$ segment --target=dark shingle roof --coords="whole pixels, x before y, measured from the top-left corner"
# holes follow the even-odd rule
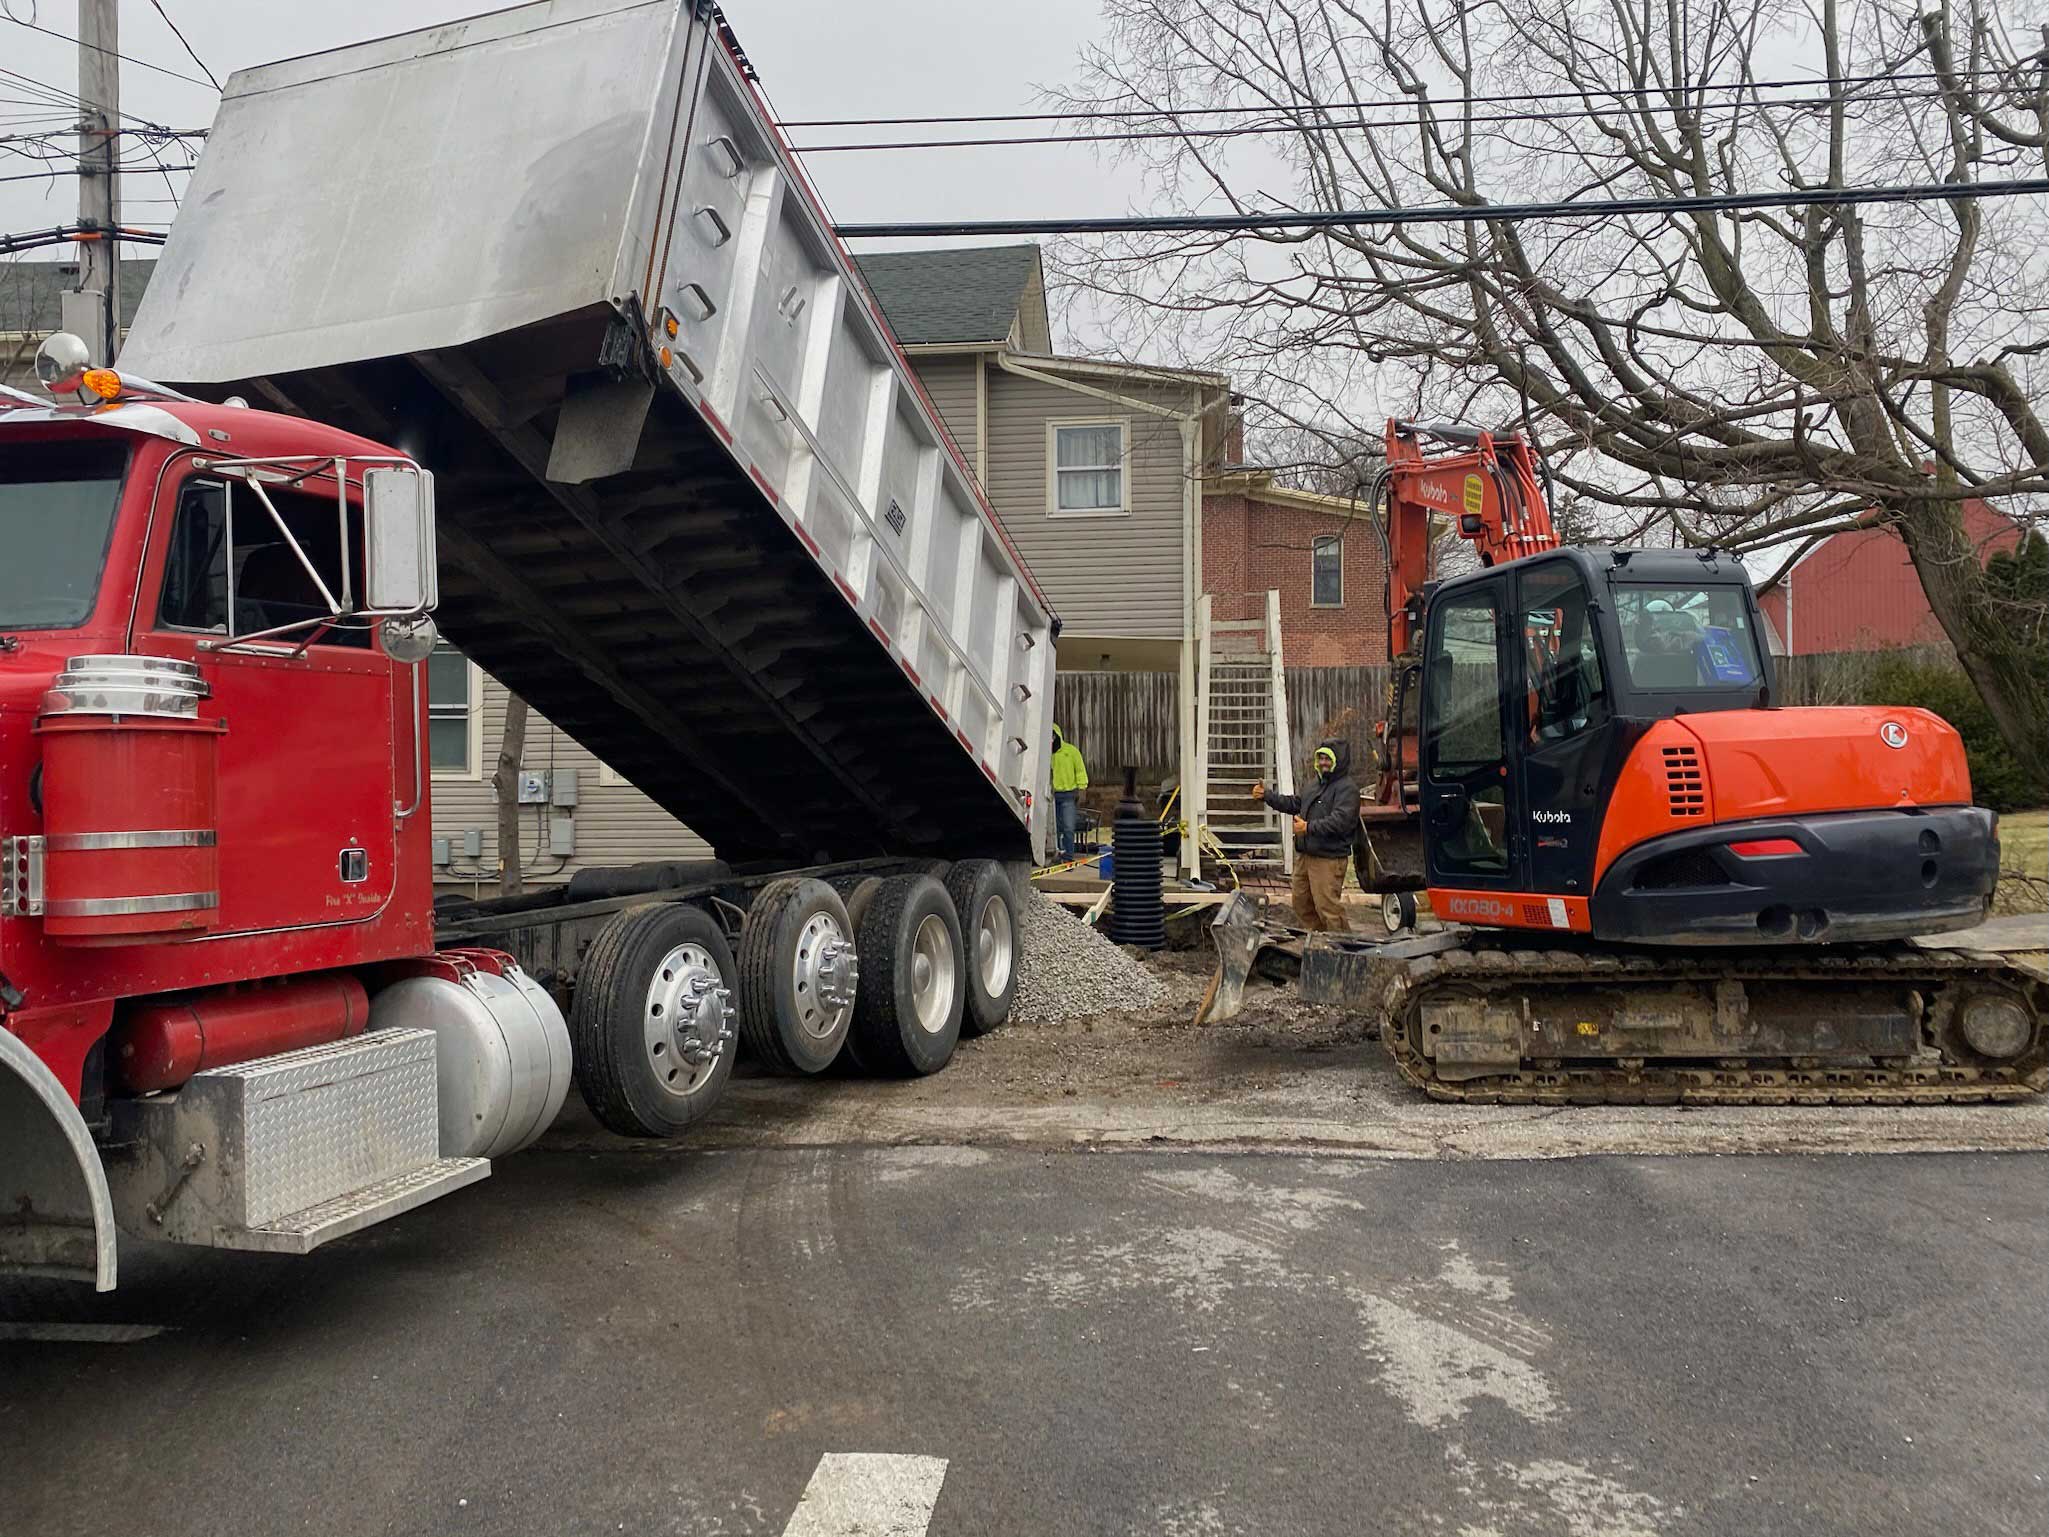
[[[899,342],[906,345],[943,343],[1002,342],[1009,337],[1027,283],[1038,268],[1038,246],[1024,245],[873,253],[855,258],[862,276],[874,294]]]
[[[0,262],[0,331],[41,333],[60,329],[63,292],[77,284],[77,262],[25,261]],[[122,324],[131,324],[141,297],[156,264],[153,259],[125,259],[120,263]]]

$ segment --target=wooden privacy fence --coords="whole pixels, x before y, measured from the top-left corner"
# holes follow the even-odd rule
[[[1076,672],[1057,675],[1054,718],[1082,751],[1096,783],[1109,784],[1125,764],[1139,767],[1141,786],[1156,787],[1178,776],[1177,674],[1169,672]],[[1287,668],[1291,750],[1299,774],[1304,772],[1318,741],[1334,735],[1352,742],[1355,769],[1365,772],[1370,762],[1368,745],[1385,696],[1385,666]],[[1868,697],[1873,675],[1882,662],[1897,657],[1918,663],[1955,666],[1953,651],[1935,648],[1776,658],[1777,702],[1785,706],[1878,702]]]
[[[1126,764],[1139,767],[1141,786],[1156,786],[1178,776],[1178,674],[1166,672],[1089,672],[1057,675],[1054,718],[1082,752],[1095,782],[1106,783]],[[1345,737],[1353,743],[1355,765],[1364,765],[1371,726],[1379,714],[1387,670],[1381,667],[1287,668],[1291,753],[1300,773],[1324,736]]]

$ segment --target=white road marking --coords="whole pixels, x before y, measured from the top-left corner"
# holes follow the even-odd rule
[[[140,1324],[121,1324],[0,1322],[0,1343],[17,1342],[88,1343],[130,1343],[150,1338],[165,1331],[163,1326]]]
[[[785,1530],[784,1537],[925,1537],[948,1465],[945,1458],[905,1455],[828,1453],[822,1456]]]

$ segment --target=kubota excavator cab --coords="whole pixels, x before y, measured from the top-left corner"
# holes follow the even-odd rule
[[[1429,597],[1423,659],[1421,795],[1431,906],[1444,919],[1500,927],[1546,929],[1642,943],[1743,945],[1892,939],[1971,926],[1984,918],[1999,867],[1995,814],[1973,805],[1962,744],[1952,727],[1924,710],[1872,707],[1775,709],[1773,668],[1744,568],[1724,553],[1580,548],[1548,551],[1442,584]]]

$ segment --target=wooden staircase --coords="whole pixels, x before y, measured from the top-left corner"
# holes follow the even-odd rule
[[[1205,851],[1242,885],[1285,884],[1292,876],[1294,854],[1289,819],[1248,798],[1253,784],[1261,782],[1284,793],[1294,793],[1278,591],[1247,595],[1203,595],[1198,604],[1198,716],[1196,754],[1203,778],[1201,842]]]

